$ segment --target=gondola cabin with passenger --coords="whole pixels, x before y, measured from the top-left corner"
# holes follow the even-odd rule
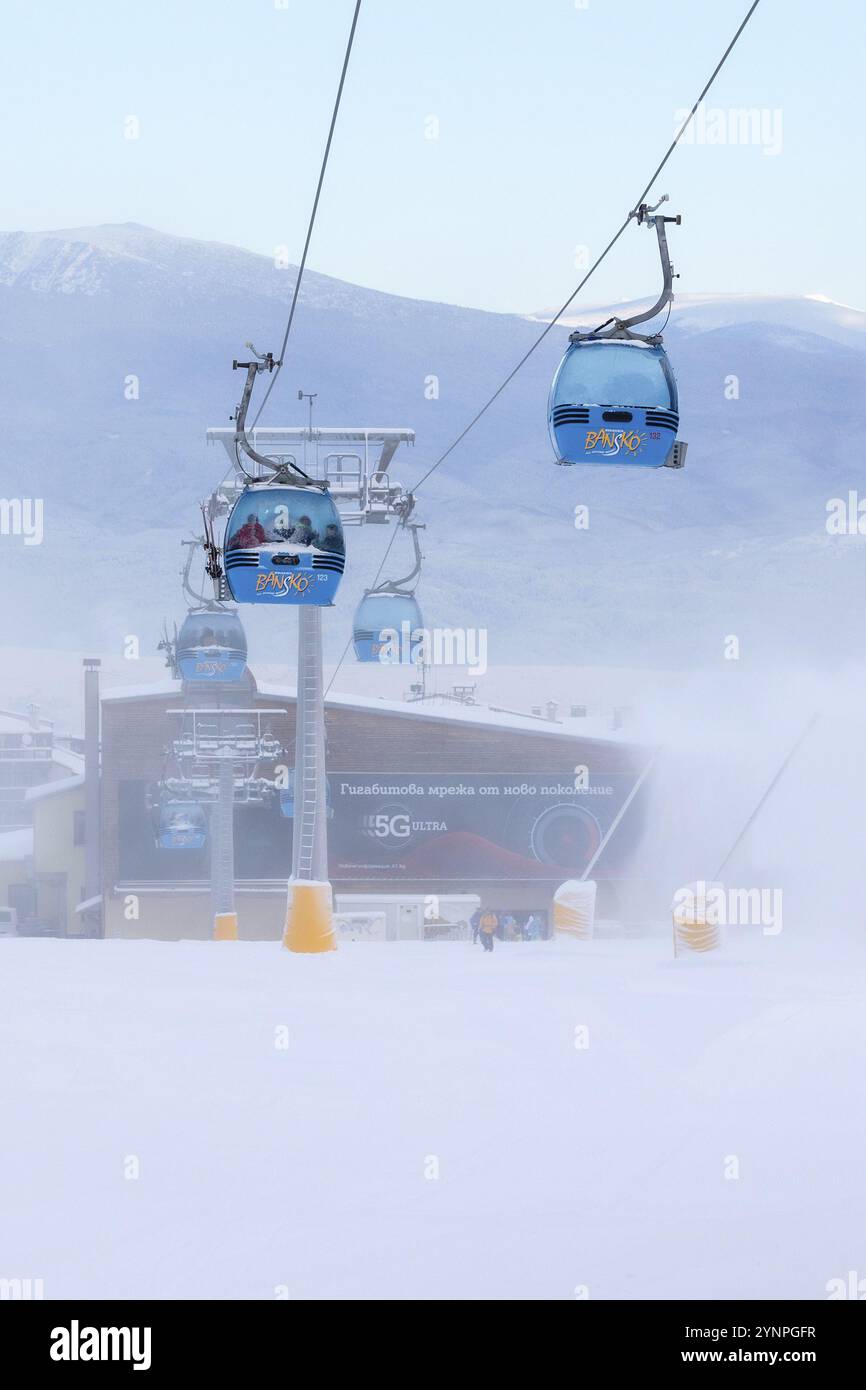
[[[332,605],[345,567],[345,550],[342,526],[338,510],[326,491],[310,487],[299,487],[266,481],[246,485],[227,521],[223,551],[226,578],[232,598],[238,603]]]
[[[221,560],[206,518],[207,573],[219,583],[224,576],[231,597],[238,603],[329,606],[333,603],[345,566],[345,548],[341,518],[326,483],[310,477],[294,461],[270,458],[253,448],[246,436],[245,424],[253,388],[258,372],[275,370],[273,355],[267,352],[246,363],[234,362],[233,367],[247,370],[242,398],[235,415],[234,451],[238,467],[245,482],[228,518],[223,538]],[[250,474],[241,461],[241,451],[256,466],[257,474]]]
[[[189,684],[206,683],[237,682],[242,680],[246,669],[247,653],[247,641],[240,619],[236,613],[226,607],[211,605],[188,613],[182,625],[177,641],[177,665],[181,678]]]

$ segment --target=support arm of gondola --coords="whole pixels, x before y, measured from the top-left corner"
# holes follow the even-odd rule
[[[645,312],[617,322],[617,327],[627,329],[657,316],[673,299],[673,283],[674,275],[669,253],[665,228],[667,221],[681,225],[681,214],[675,217],[647,216],[644,204],[638,214],[638,220],[655,227],[656,231],[663,276],[663,286],[658,300]]]
[[[254,360],[246,362],[233,361],[233,369],[244,369],[247,374],[241,399],[234,416],[235,426],[235,444],[236,458],[239,447],[251,459],[266,470],[277,479],[284,477],[301,485],[322,488],[323,484],[309,477],[296,463],[288,461],[275,462],[275,460],[257,452],[248,441],[245,431],[246,420],[255,380],[260,371],[272,372],[280,363],[275,362],[272,353],[258,354],[251,342],[247,346],[254,354]]]
[[[656,302],[643,312],[624,319],[614,318],[610,329],[606,332],[602,331],[607,325],[588,333],[578,332],[571,334],[570,341],[585,341],[591,338],[642,337],[630,332],[633,327],[657,317],[673,300],[673,281],[675,277],[670,258],[665,227],[667,223],[681,224],[681,214],[668,217],[656,214],[657,208],[669,198],[664,194],[657,204],[651,207],[644,203],[631,214],[639,223],[656,229],[663,279],[662,290]]]
[[[407,587],[420,573],[423,557],[421,552],[418,531],[425,528],[424,524],[417,522],[408,522],[404,520],[402,524],[410,532],[413,544],[414,556],[414,565],[410,572],[404,577],[394,580],[387,580],[378,585],[369,592],[373,593],[405,593]]]

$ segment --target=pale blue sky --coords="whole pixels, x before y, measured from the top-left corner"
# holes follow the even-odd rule
[[[690,105],[746,10],[748,0],[592,0],[582,9],[572,0],[365,0],[310,261],[312,268],[378,289],[488,308],[528,310],[559,303],[576,284],[575,246],[598,250],[617,226],[671,137],[676,108]],[[0,111],[4,148],[0,227],[34,229],[131,220],[183,235],[227,241],[267,253],[281,243],[298,259],[352,9],[352,0],[226,0],[42,1],[6,11]],[[862,99],[866,22],[862,0],[763,0],[710,97],[710,106],[781,111],[782,152],[765,155],[760,145],[697,145],[678,151],[659,185],[686,220],[672,238],[680,292],[817,292],[865,308]],[[588,303],[648,293],[658,281],[651,239],[634,230],[587,291]],[[123,121],[130,114],[141,120],[140,139],[124,140]],[[439,140],[424,139],[429,116],[439,118]]]

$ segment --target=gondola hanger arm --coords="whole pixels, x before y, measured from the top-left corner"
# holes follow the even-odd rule
[[[650,343],[661,342],[660,334],[652,335],[635,334],[629,331],[637,325],[657,317],[673,300],[673,281],[675,277],[670,258],[665,227],[667,223],[681,224],[681,214],[670,216],[657,215],[657,210],[664,202],[669,201],[669,195],[664,194],[653,207],[643,203],[629,213],[629,220],[634,218],[639,225],[645,225],[656,230],[663,280],[662,290],[656,302],[643,312],[624,319],[616,318],[589,332],[576,332],[570,335],[570,343],[604,339],[638,339]],[[612,321],[612,326],[606,332],[602,331]]]
[[[420,547],[418,531],[425,528],[425,524],[416,521],[410,522],[403,520],[402,524],[404,528],[410,531],[414,550],[414,566],[407,575],[395,580],[387,580],[380,584],[374,586],[369,592],[373,593],[398,593],[405,592],[407,585],[420,574],[423,558]]]
[[[669,194],[662,194],[656,204],[651,206],[645,203],[641,203],[638,207],[632,210],[629,215],[630,218],[636,218],[640,222],[645,221],[648,215],[656,212],[663,203],[669,201]]]
[[[235,430],[235,450],[242,449],[247,456],[270,473],[275,481],[291,481],[300,486],[314,487],[324,491],[327,485],[313,479],[293,462],[278,463],[255,450],[248,440],[246,434],[246,420],[256,378],[261,371],[271,373],[282,364],[276,361],[271,352],[259,353],[250,341],[244,345],[253,353],[253,359],[243,362],[236,359],[232,362],[233,370],[245,370],[247,374],[241,398],[234,416]],[[238,463],[249,480],[253,480],[242,466],[238,455]]]

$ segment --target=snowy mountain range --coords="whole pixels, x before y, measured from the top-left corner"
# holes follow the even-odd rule
[[[837,303],[820,294],[797,296],[716,295],[677,294],[675,304],[675,325],[683,334],[704,332],[711,328],[723,328],[758,322],[777,327],[810,331],[856,348],[866,346],[866,311]],[[613,311],[622,318],[650,307],[654,297],[623,302],[615,306],[600,304],[588,305],[567,311],[559,321],[563,327],[587,329],[596,325]],[[555,316],[555,309],[529,315],[535,322],[548,322]]]
[[[725,636],[736,633],[751,665],[786,657],[837,663],[858,652],[864,624],[864,537],[827,534],[826,503],[862,486],[866,314],[822,299],[683,295],[664,336],[677,374],[689,461],[683,473],[555,468],[545,426],[550,378],[574,323],[594,323],[622,306],[588,306],[554,330],[488,413],[421,491],[426,563],[420,595],[428,624],[488,628],[490,660],[688,665],[720,661]],[[20,536],[0,535],[5,645],[84,647],[116,655],[129,633],[152,651],[163,617],[180,615],[180,540],[197,526],[197,503],[225,471],[224,456],[204,444],[207,425],[227,424],[241,385],[230,364],[251,338],[259,349],[278,348],[296,271],[239,248],[169,236],[132,223],[38,234],[0,233],[0,335],[3,433],[1,497],[44,498],[45,541],[28,547]],[[317,391],[316,422],[409,426],[417,432],[416,448],[397,457],[393,471],[408,487],[436,460],[535,340],[545,315],[495,314],[389,295],[307,272],[288,359],[263,423],[305,424],[296,390]],[[349,532],[349,562],[338,609],[326,623],[330,654],[343,649],[355,600],[374,574],[387,539],[379,528]],[[273,662],[276,628],[253,613],[249,620],[253,656]],[[589,530],[573,527],[575,504],[589,506]]]

